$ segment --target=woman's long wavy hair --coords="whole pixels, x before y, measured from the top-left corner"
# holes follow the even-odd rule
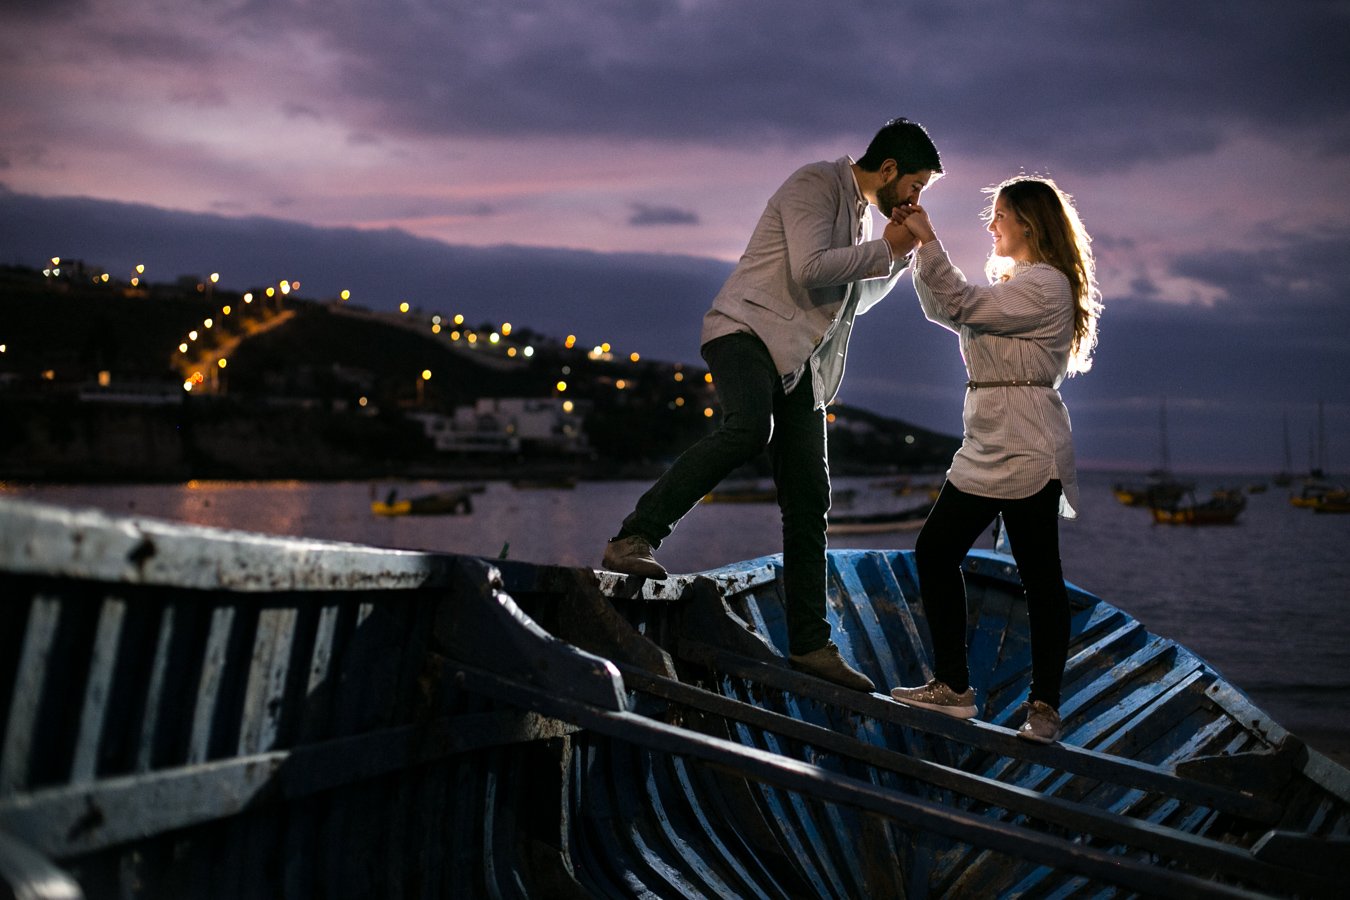
[[[1084,227],[1071,198],[1049,178],[1021,175],[986,190],[993,198],[985,213],[986,221],[992,220],[994,205],[1001,196],[1021,225],[1030,232],[1027,237],[1033,262],[1044,262],[1056,268],[1068,278],[1075,301],[1074,331],[1068,368],[1069,375],[1085,372],[1091,368],[1093,352],[1097,342],[1097,323],[1103,307],[1097,281],[1090,237]],[[991,255],[985,267],[990,280],[1000,280],[1010,276],[1014,261]]]

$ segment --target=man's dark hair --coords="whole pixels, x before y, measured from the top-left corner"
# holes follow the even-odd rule
[[[877,172],[886,159],[894,159],[901,173],[906,174],[928,169],[936,173],[943,173],[940,157],[935,146],[922,126],[905,118],[901,117],[890,120],[878,132],[872,140],[865,153],[857,162],[860,168],[869,172]]]

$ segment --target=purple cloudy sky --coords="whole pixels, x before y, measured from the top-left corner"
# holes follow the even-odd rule
[[[175,0],[8,0],[0,12],[0,263],[38,264],[55,253],[118,269],[146,261],[153,277],[214,270],[238,290],[285,275],[321,296],[352,288],[355,302],[383,309],[409,298],[423,307],[515,322],[672,360],[697,360],[698,321],[772,190],[800,163],[860,153],[879,124],[901,114],[926,124],[949,170],[925,200],[958,265],[979,274],[988,243],[978,218],[987,185],[1022,170],[1050,174],[1075,195],[1096,245],[1107,308],[1096,369],[1065,387],[1084,464],[1147,467],[1158,461],[1158,400],[1167,397],[1172,463],[1190,470],[1271,470],[1282,467],[1281,421],[1288,419],[1296,471],[1308,467],[1311,428],[1323,403],[1329,468],[1350,469],[1350,2],[1177,3],[1138,0],[932,3],[709,0],[182,2]],[[908,281],[860,323],[841,400],[942,430],[958,432],[962,374],[952,337],[921,319]]]

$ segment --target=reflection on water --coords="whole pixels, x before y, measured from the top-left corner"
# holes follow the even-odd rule
[[[1111,475],[1085,475],[1082,518],[1061,525],[1065,577],[1139,618],[1152,631],[1176,639],[1200,654],[1292,730],[1332,728],[1350,734],[1350,556],[1350,516],[1321,516],[1290,506],[1282,489],[1252,496],[1237,526],[1204,528],[1154,526],[1146,510],[1122,507],[1110,494]],[[442,483],[201,482],[178,485],[65,486],[0,486],[0,491],[62,504],[263,533],[355,542],[391,548],[422,549],[577,566],[597,565],[603,548],[648,482],[583,482],[574,489],[515,490],[508,482],[487,482],[468,515],[384,518],[371,515],[369,504],[395,486],[403,498],[452,486]],[[701,504],[688,514],[658,553],[670,570],[691,573],[780,551],[778,510],[772,503]],[[913,532],[830,537],[831,548],[910,549],[917,535]],[[880,507],[889,492],[867,480],[840,478],[835,488],[856,491],[855,506]]]

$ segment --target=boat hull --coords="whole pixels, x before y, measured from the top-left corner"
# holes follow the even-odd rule
[[[0,852],[10,884],[69,883],[86,897],[342,897],[415,896],[737,897],[998,895],[1007,893],[1172,896],[1318,895],[1338,886],[1331,874],[1346,861],[1350,774],[1287,733],[1200,658],[1076,587],[1061,744],[1031,746],[1012,731],[1029,682],[1029,647],[1021,589],[1009,558],[981,552],[968,557],[971,665],[982,718],[967,723],[826,683],[787,667],[780,562],[775,556],[657,583],[588,570],[237,534],[0,500],[0,682],[5,728],[0,766]],[[883,686],[927,678],[929,649],[910,552],[838,551],[829,556],[831,626],[844,654]]]

